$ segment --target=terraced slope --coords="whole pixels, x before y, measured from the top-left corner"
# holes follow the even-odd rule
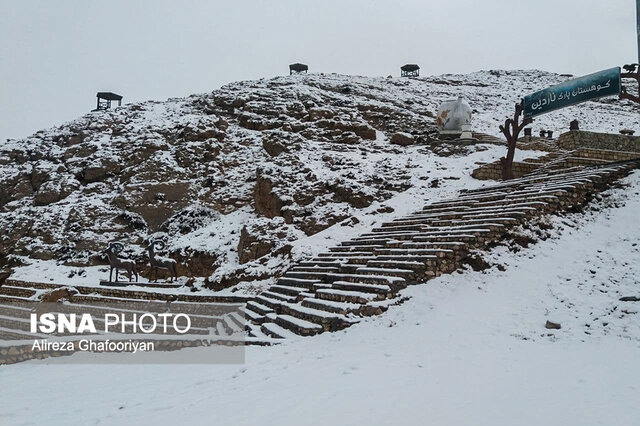
[[[104,313],[127,314],[130,319],[131,313],[166,312],[168,303],[180,306],[180,312],[189,312],[192,326],[189,332],[189,337],[158,335],[149,335],[147,340],[155,342],[157,350],[177,350],[184,347],[205,345],[214,341],[218,344],[270,344],[270,339],[261,340],[245,336],[245,322],[243,304],[248,300],[244,297],[222,296],[203,296],[183,294],[172,294],[150,291],[138,291],[123,289],[72,286],[18,281],[9,279],[0,288],[0,364],[8,364],[36,358],[71,355],[71,351],[32,351],[33,338],[46,339],[51,336],[29,333],[29,316],[34,310],[34,302],[57,302],[61,313],[85,313],[96,314],[99,319]],[[56,336],[68,337],[68,340],[77,341],[87,336],[71,336],[67,333],[56,333]],[[129,326],[126,332],[134,333]]]
[[[27,332],[29,310],[19,305],[25,302],[47,299],[53,291],[65,291],[66,304],[92,310],[104,302],[119,303],[125,310],[130,302],[143,300],[160,305],[169,302],[183,302],[196,308],[210,303],[229,304],[247,303],[241,311],[246,317],[246,322],[239,316],[212,316],[200,318],[195,332],[206,334],[211,327],[222,337],[247,332],[246,344],[270,344],[281,339],[340,330],[360,321],[365,316],[380,314],[390,306],[401,302],[401,290],[409,285],[424,283],[434,277],[455,271],[468,259],[470,252],[479,252],[507,239],[509,230],[546,215],[580,208],[594,195],[639,166],[640,160],[561,170],[548,170],[515,180],[461,193],[459,197],[427,205],[422,210],[386,223],[294,266],[279,279],[276,285],[254,298],[165,294],[159,292],[35,283],[7,280],[0,288],[0,341],[33,339]],[[6,343],[0,348],[0,364],[48,356],[31,352],[23,342],[11,354]]]
[[[455,271],[467,257],[470,250],[483,249],[504,239],[510,229],[544,215],[578,208],[588,202],[590,197],[640,165],[640,161],[635,160],[602,166],[542,171],[527,177],[475,190],[465,191],[457,198],[426,205],[422,210],[387,223],[364,234],[294,266],[270,289],[247,303],[246,313],[251,336],[285,338],[297,335],[306,336],[345,328],[359,321],[362,316],[380,313],[398,300],[399,292],[408,285],[423,283],[431,278]]]

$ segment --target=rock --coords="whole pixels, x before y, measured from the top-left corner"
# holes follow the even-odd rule
[[[43,165],[40,161],[34,167],[31,174],[31,184],[34,191],[37,191],[43,183],[50,179],[51,170]]]
[[[286,146],[276,139],[274,138],[265,138],[262,143],[265,150],[270,156],[274,157],[280,154],[286,150]]]
[[[91,183],[101,181],[105,179],[106,177],[120,173],[121,166],[116,162],[111,160],[106,160],[106,159],[90,165],[85,168],[82,173],[82,179],[84,183]]]
[[[216,124],[217,128],[223,131],[225,131],[228,129],[229,125],[229,124],[227,121],[220,117],[217,121]]]
[[[216,138],[214,139],[222,140],[224,137],[224,132],[214,128],[205,129],[197,127],[186,126],[181,134],[185,141],[190,142],[200,142]]]
[[[415,139],[414,138],[411,134],[402,132],[398,132],[398,133],[393,134],[391,138],[391,144],[393,144],[403,146],[408,146],[413,144]]]
[[[25,179],[20,179],[10,190],[10,199],[14,200],[18,200],[26,196],[33,194],[33,188],[31,182]]]
[[[132,185],[125,187],[125,193],[123,198],[114,198],[114,203],[119,207],[141,215],[151,231],[156,231],[162,227],[163,223],[173,216],[177,212],[187,207],[193,197],[192,182],[157,183],[141,185]]]
[[[474,271],[483,271],[493,266],[487,262],[478,254],[469,254],[464,260],[463,263],[470,266]]]
[[[345,144],[356,144],[360,143],[361,140],[359,136],[357,136],[354,132],[348,131],[350,132],[345,132],[341,133],[338,139],[338,142]]]
[[[377,137],[376,130],[373,128],[365,124],[355,127],[354,130],[355,134],[362,138],[362,139],[371,140],[375,140]]]
[[[71,300],[75,294],[79,294],[77,290],[73,288],[62,288],[50,291],[42,295],[40,299],[42,303],[56,303],[62,300]]]
[[[275,242],[271,240],[265,239],[260,235],[249,232],[246,226],[244,226],[241,231],[239,242],[237,247],[239,263],[243,264],[261,257],[271,252],[275,246]]]
[[[240,108],[246,104],[247,100],[243,98],[239,97],[235,99],[234,99],[232,103],[232,106],[235,108]]]
[[[48,181],[42,185],[34,197],[36,205],[48,205],[59,201],[65,198],[74,191],[77,187],[73,182],[62,178]]]
[[[317,107],[319,108],[309,108],[308,110],[309,118],[312,122],[313,121],[319,120],[324,118],[327,119],[333,118],[335,114],[332,110],[325,108],[321,108]]]
[[[332,184],[328,184],[328,189],[334,193],[334,197],[337,202],[345,202],[356,208],[364,208],[370,206],[374,200],[373,196],[356,191],[344,184],[340,183],[334,183]]]
[[[180,234],[184,235],[204,227],[220,216],[218,212],[206,207],[198,205],[193,205],[179,211],[162,224],[161,230],[172,235]]]
[[[282,215],[282,208],[284,205],[283,201],[273,192],[274,182],[268,177],[261,175],[260,170],[257,170],[257,177],[254,189],[254,203],[257,211],[268,218],[272,218]]]
[[[552,322],[547,320],[545,326],[546,329],[561,329],[561,324]]]

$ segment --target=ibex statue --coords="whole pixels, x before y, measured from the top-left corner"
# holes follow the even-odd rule
[[[155,271],[155,281],[157,281],[158,269],[167,270],[170,274],[170,282],[171,282],[178,277],[177,270],[177,262],[173,259],[161,257],[156,255],[155,250],[155,246],[157,245],[159,250],[163,250],[165,247],[164,241],[156,240],[150,243],[147,247],[151,269],[150,280],[152,275]]]
[[[135,282],[138,282],[138,274],[136,265],[134,261],[118,258],[117,254],[121,252],[124,247],[121,243],[114,242],[109,244],[108,248],[105,250],[107,254],[110,265],[110,271],[109,282],[112,282],[112,275],[114,268],[116,272],[116,283],[118,280],[118,270],[125,270],[129,277],[129,282],[132,281],[133,276],[135,276]]]

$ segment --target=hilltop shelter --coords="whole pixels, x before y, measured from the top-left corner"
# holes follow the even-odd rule
[[[401,67],[401,76],[404,77],[418,77],[420,68],[417,64],[406,64]]]
[[[98,92],[96,96],[97,96],[97,105],[96,110],[105,110],[111,108],[111,101],[118,101],[118,106],[121,106],[121,101],[123,97],[120,95],[110,92]]]
[[[290,76],[294,73],[299,73],[303,72],[307,73],[308,71],[308,66],[305,64],[299,63],[289,64]]]

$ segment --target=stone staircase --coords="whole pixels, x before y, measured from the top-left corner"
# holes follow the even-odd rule
[[[0,345],[0,364],[66,354],[33,353],[25,340],[33,340],[33,335],[27,333],[29,308],[24,308],[23,303],[45,300],[55,292],[68,292],[65,305],[93,311],[106,302],[126,310],[135,301],[147,301],[151,309],[159,309],[168,302],[186,303],[195,311],[208,304],[241,304],[239,316],[201,316],[194,325],[194,333],[205,333],[213,327],[221,337],[240,333],[246,337],[241,344],[269,345],[285,338],[295,338],[344,329],[360,321],[363,317],[380,314],[391,306],[402,302],[401,289],[457,270],[467,259],[471,250],[482,250],[504,239],[509,230],[540,216],[576,208],[588,202],[592,195],[602,190],[640,165],[639,159],[604,165],[575,167],[569,169],[548,169],[514,180],[463,192],[456,198],[433,203],[414,213],[382,224],[372,230],[297,264],[278,279],[277,283],[256,297],[208,296],[108,287],[67,286],[59,284],[25,282],[8,279],[0,286],[0,341],[22,341],[23,345]],[[194,344],[173,340],[165,350],[173,350]]]
[[[566,169],[548,169],[529,176],[474,190],[464,191],[459,197],[426,205],[421,211],[387,222],[365,234],[344,242],[313,258],[299,263],[286,272],[271,288],[247,303],[246,307],[249,335],[258,338],[270,337],[279,338],[314,335],[323,332],[344,329],[359,321],[365,316],[379,314],[398,301],[400,291],[408,285],[423,283],[432,278],[454,271],[460,267],[470,251],[484,248],[503,239],[509,230],[536,217],[579,207],[587,202],[591,196],[640,165],[640,161],[635,160],[602,166],[591,165]]]
[[[0,286],[0,364],[9,364],[35,358],[39,359],[67,355],[72,353],[52,351],[34,352],[32,346],[34,338],[46,339],[50,336],[29,333],[29,317],[38,303],[47,302],[57,303],[56,308],[59,312],[72,313],[89,313],[99,318],[105,313],[135,313],[139,315],[149,312],[167,312],[167,303],[180,304],[179,312],[189,312],[191,321],[190,338],[164,337],[160,335],[150,335],[148,340],[153,340],[160,349],[166,351],[176,350],[186,347],[210,344],[214,337],[216,344],[250,344],[267,345],[272,343],[270,338],[258,339],[247,336],[244,305],[249,298],[232,296],[204,296],[192,294],[180,294],[122,288],[76,286],[31,282],[8,279]],[[69,337],[73,340],[79,341],[87,336],[72,336],[56,333],[57,337]],[[132,333],[131,327],[127,327],[125,331]],[[219,307],[230,307],[226,310]]]

